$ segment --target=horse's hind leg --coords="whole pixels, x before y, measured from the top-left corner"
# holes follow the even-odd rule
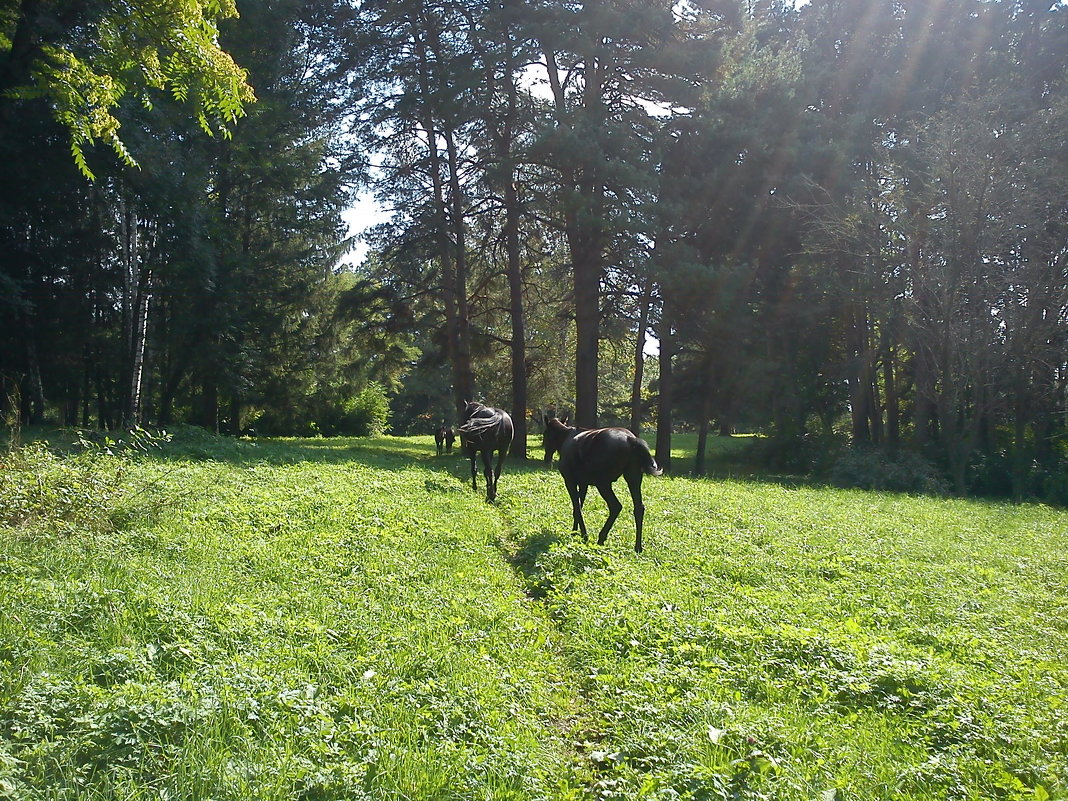
[[[498,456],[495,469],[493,482],[494,486],[494,499],[496,496],[497,487],[502,470],[504,458],[505,458],[507,448],[503,448],[498,451]]]
[[[588,540],[587,532],[582,513],[582,506],[584,502],[587,489],[586,485],[579,486],[570,482],[566,482],[568,491],[571,498],[573,510],[573,525],[572,532],[580,531],[584,540]]]
[[[495,500],[496,494],[496,482],[492,468],[492,451],[484,449],[481,453],[486,481],[487,487],[487,501],[491,501]]]
[[[636,532],[635,539],[635,551],[640,554],[643,550],[642,531],[645,509],[642,499],[641,491],[642,475],[643,474],[639,473],[635,476],[625,476],[632,500]]]
[[[608,506],[609,510],[609,515],[598,536],[598,545],[604,545],[608,534],[619,514],[623,506],[613,491],[611,483],[605,483],[596,485],[600,494]]]
[[[477,454],[476,452],[472,452],[470,457],[471,461],[471,466],[472,486],[473,490],[477,490],[476,471],[476,460]]]

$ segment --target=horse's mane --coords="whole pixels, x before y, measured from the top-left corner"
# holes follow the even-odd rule
[[[474,416],[470,417],[460,426],[458,430],[466,434],[476,434],[488,431],[497,427],[504,414],[502,411],[485,406],[481,406],[474,414],[478,414],[481,412],[490,412],[490,415]]]

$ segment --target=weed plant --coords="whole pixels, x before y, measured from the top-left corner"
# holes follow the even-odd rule
[[[469,464],[459,456],[435,457],[431,437],[240,441],[180,429],[173,440],[147,454],[101,449],[61,457],[35,445],[6,454],[0,476],[0,798],[37,799],[764,799],[842,801],[849,799],[1047,799],[1068,797],[1067,513],[1049,509],[732,481],[661,478],[646,480],[646,551],[635,556],[628,500],[605,548],[573,538],[567,494],[556,472],[507,464],[495,507],[469,488]],[[606,509],[591,493],[586,520],[595,531]]]

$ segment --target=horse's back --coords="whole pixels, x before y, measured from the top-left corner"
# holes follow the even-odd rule
[[[637,439],[629,430],[621,428],[602,428],[580,432],[566,441],[561,448],[560,471],[564,476],[580,484],[598,484],[615,481],[627,471],[632,461],[632,450],[631,441]]]
[[[503,448],[510,446],[514,436],[514,425],[511,416],[504,410],[499,409],[496,411],[500,412],[501,418],[498,431],[498,443]]]
[[[470,416],[459,429],[462,443],[468,448],[478,450],[486,448],[508,448],[514,435],[514,426],[510,415],[504,409],[482,406]]]

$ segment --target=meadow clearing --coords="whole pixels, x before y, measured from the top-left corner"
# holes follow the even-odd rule
[[[0,799],[777,799],[802,801],[1068,798],[1068,511],[1045,507],[859,492],[741,479],[646,478],[645,554],[634,554],[629,498],[604,549],[573,538],[568,498],[558,475],[539,466],[506,464],[495,506],[470,489],[468,464],[458,455],[437,457],[431,437],[241,442],[185,431],[150,454],[110,454],[105,447],[61,458],[34,446],[0,454]],[[604,502],[591,493],[586,520],[593,531],[604,521]]]

